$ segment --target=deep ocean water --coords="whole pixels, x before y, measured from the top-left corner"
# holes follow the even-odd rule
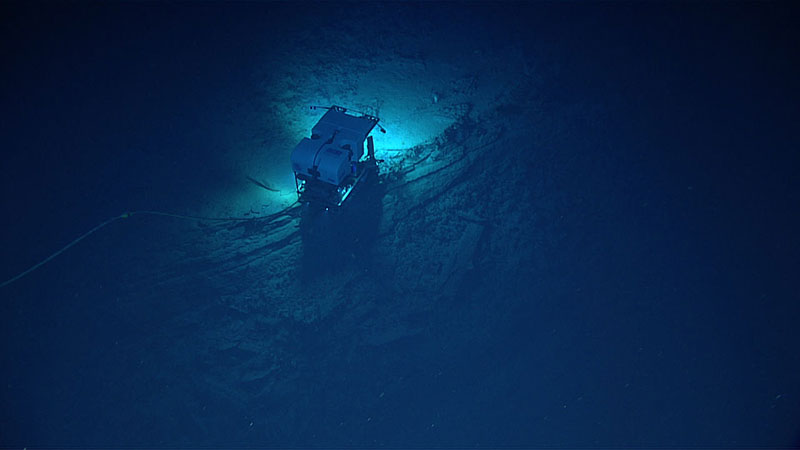
[[[800,442],[797,272],[800,267],[798,156],[798,9],[789,3],[724,4],[522,3],[189,3],[4,3],[0,5],[2,178],[3,224],[0,278],[9,280],[105,221],[128,211],[154,211],[182,216],[249,219],[221,221],[141,213],[112,221],[37,269],[0,289],[1,338],[0,447],[230,447],[789,446]],[[322,115],[309,105],[339,105],[378,116],[387,133],[373,132],[381,176],[361,186],[339,212],[298,205],[288,155]]]

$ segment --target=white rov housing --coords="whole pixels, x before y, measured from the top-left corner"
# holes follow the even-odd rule
[[[369,134],[380,120],[376,117],[365,114],[358,116],[347,114],[347,109],[332,105],[312,129],[311,137],[302,139],[291,153],[291,163],[295,176],[298,198],[302,202],[317,202],[330,206],[340,206],[367,170],[375,167],[374,149]],[[368,141],[369,152],[366,159],[362,161],[365,140]]]

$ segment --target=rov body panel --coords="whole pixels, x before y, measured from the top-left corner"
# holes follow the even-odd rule
[[[298,198],[302,202],[312,202],[335,206],[340,206],[363,176],[365,171],[374,168],[375,162],[371,151],[366,160],[362,161],[364,154],[364,143],[369,134],[379,121],[377,117],[366,115],[356,116],[348,114],[346,109],[332,105],[312,129],[311,137],[303,138],[292,151],[291,162],[295,176]]]

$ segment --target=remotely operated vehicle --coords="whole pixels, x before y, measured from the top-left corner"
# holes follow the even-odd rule
[[[346,108],[334,105],[330,107],[311,106],[311,109],[327,109],[325,113],[312,129],[310,137],[303,138],[291,152],[291,161],[295,179],[298,202],[327,207],[341,207],[356,187],[372,173],[377,171],[377,161],[375,157],[373,140],[370,134],[376,126],[385,133],[384,129],[378,124],[380,118],[364,113],[349,113]],[[367,144],[367,152],[364,156],[365,140]]]

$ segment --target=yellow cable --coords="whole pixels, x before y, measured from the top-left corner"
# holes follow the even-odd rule
[[[0,284],[0,288],[4,287],[32,272],[53,259],[71,247],[90,235],[109,224],[117,220],[128,217],[130,213],[125,213],[108,219],[72,241],[62,248],[38,263],[14,277]]]
[[[269,216],[246,218],[237,218],[229,217],[225,218],[182,215],[150,210],[134,211],[125,212],[117,216],[111,218],[103,222],[86,232],[43,260],[17,275],[1,283],[0,288],[4,287],[18,280],[44,265],[87,237],[104,227],[120,219],[125,219],[135,215],[153,215],[193,220],[226,221],[250,221],[267,219],[282,214],[293,207],[294,203],[278,213]]]

